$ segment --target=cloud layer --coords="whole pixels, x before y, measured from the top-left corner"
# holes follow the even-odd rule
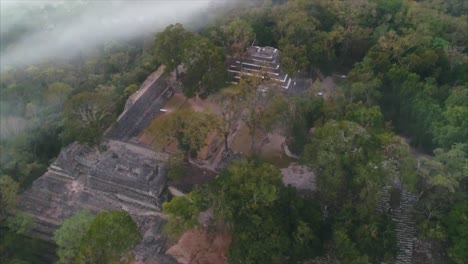
[[[69,57],[80,52],[84,52],[103,43],[133,38],[141,35],[159,31],[170,23],[180,22],[189,25],[203,17],[214,4],[209,0],[153,0],[123,1],[104,0],[100,1],[80,0],[76,1],[52,0],[48,1],[24,0],[0,0],[0,30],[2,41],[0,65],[2,71],[10,66],[34,64],[45,59],[52,59],[58,57]],[[218,6],[220,1],[215,1]]]

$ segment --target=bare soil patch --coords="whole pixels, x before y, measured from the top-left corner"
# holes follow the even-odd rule
[[[183,234],[177,243],[166,251],[166,254],[176,259],[179,263],[186,264],[222,264],[227,263],[227,255],[231,241],[231,237],[229,233],[225,232],[210,233],[202,230],[190,230]]]

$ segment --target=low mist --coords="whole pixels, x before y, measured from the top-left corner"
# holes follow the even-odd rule
[[[48,1],[24,0],[0,0],[0,38],[1,42],[0,53],[0,64],[2,72],[13,66],[23,66],[57,58],[67,58],[109,42],[130,39],[162,30],[166,26],[172,23],[180,22],[189,28],[203,24],[206,20],[210,9],[220,5],[222,1],[198,0],[194,1],[180,0],[175,1],[161,0],[118,1],[62,0]]]

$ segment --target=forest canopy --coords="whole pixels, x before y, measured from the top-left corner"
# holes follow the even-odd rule
[[[164,204],[163,209],[170,219],[165,231],[174,236],[198,225],[196,214],[211,207],[217,220],[228,223],[233,239],[228,258],[230,262],[270,263],[305,260],[330,252],[342,263],[379,263],[394,260],[398,250],[394,222],[388,216],[376,213],[379,190],[392,185],[391,193],[411,192],[416,198],[416,204],[410,218],[416,222],[417,240],[434,242],[454,264],[466,261],[467,242],[468,148],[468,5],[464,0],[362,0],[350,1],[328,0],[258,0],[239,2],[224,9],[215,5],[208,10],[219,10],[194,24],[170,21],[165,29],[159,24],[135,37],[98,42],[89,52],[76,54],[66,59],[34,60],[35,63],[0,69],[0,192],[1,209],[0,228],[6,235],[1,237],[0,256],[9,260],[20,259],[35,260],[28,251],[17,250],[24,238],[13,227],[26,226],[28,217],[15,218],[18,195],[45,171],[63,147],[75,141],[92,146],[99,144],[105,130],[115,122],[129,96],[136,91],[145,78],[164,63],[168,72],[175,70],[184,94],[189,98],[212,98],[223,107],[223,117],[218,121],[206,113],[175,112],[154,130],[177,142],[187,161],[204,145],[204,137],[215,125],[222,135],[227,149],[233,118],[238,112],[248,113],[243,120],[249,128],[252,154],[256,137],[261,132],[282,131],[290,148],[299,158],[298,162],[315,171],[317,189],[312,198],[300,194],[293,188],[283,186],[278,165],[258,160],[254,157],[232,163],[212,182]],[[91,258],[99,262],[113,262],[141,239],[130,217],[121,212],[103,212],[94,218],[82,212],[66,222],[56,236],[61,261]],[[281,50],[280,63],[286,74],[309,86],[301,91],[268,94],[260,101],[256,88],[266,80],[243,78],[238,85],[230,85],[225,68],[234,60],[244,61],[247,48],[251,45],[272,46]],[[1,52],[16,46],[22,38],[38,29],[55,36],[53,18],[70,16],[86,7],[76,3],[77,9],[47,6],[39,11],[29,8],[24,10],[36,24],[2,27]],[[109,227],[121,230],[110,244],[105,243]],[[327,77],[335,79],[336,86],[330,91],[321,82]],[[80,237],[68,236],[71,226],[82,230]],[[25,244],[41,250],[35,241]],[[18,19],[8,15],[12,22]]]

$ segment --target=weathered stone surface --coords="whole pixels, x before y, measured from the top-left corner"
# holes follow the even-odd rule
[[[247,51],[247,58],[242,61],[235,61],[228,67],[228,72],[232,74],[233,79],[232,83],[238,83],[242,76],[254,76],[259,77],[266,76],[271,79],[273,83],[277,84],[280,89],[287,90],[294,88],[295,83],[292,78],[283,72],[279,64],[279,58],[280,52],[278,49],[271,47],[264,47],[252,46]]]
[[[283,184],[286,186],[290,185],[298,190],[303,191],[315,191],[316,189],[315,178],[315,174],[307,166],[301,165],[292,165],[288,167],[281,169]]]
[[[154,119],[166,102],[172,95],[172,91],[170,85],[170,81],[166,78],[162,77],[164,70],[164,66],[161,66],[159,69],[149,76],[136,93],[131,96],[127,101],[124,112],[120,115],[115,125],[113,126],[107,131],[105,136],[110,139],[125,141],[129,141],[141,134],[141,133],[150,123]]]
[[[106,131],[106,141],[102,143],[99,149],[106,149],[102,151],[76,143],[63,148],[59,156],[44,175],[35,181],[30,188],[23,193],[20,203],[20,209],[31,214],[34,218],[34,226],[29,235],[52,243],[54,232],[65,220],[80,210],[87,209],[94,213],[107,210],[123,210],[128,211],[138,225],[143,237],[142,241],[134,250],[136,258],[136,263],[175,263],[171,258],[163,255],[165,239],[161,229],[165,221],[164,216],[160,213],[162,205],[168,195],[166,188],[166,171],[164,163],[168,158],[167,154],[161,153],[155,153],[152,149],[134,142],[134,138],[139,135],[158,113],[161,108],[172,94],[171,85],[171,80],[162,76],[165,66],[161,66],[158,70],[151,74],[138,90],[128,100],[124,111],[119,117],[116,124]]]
[[[399,204],[396,208],[392,208],[390,204],[391,189],[388,185],[379,192],[379,199],[376,209],[378,213],[387,213],[395,224],[397,241],[398,251],[395,262],[395,264],[409,264],[413,263],[413,250],[415,238],[415,222],[412,215],[413,209],[417,199],[416,195],[409,192],[403,189],[400,194]]]
[[[52,241],[54,232],[61,224],[66,219],[82,209],[87,209],[94,213],[106,210],[124,210],[129,212],[136,221],[143,236],[141,243],[134,250],[136,257],[137,263],[146,263],[150,256],[162,263],[176,263],[164,255],[165,237],[162,233],[162,227],[165,221],[164,216],[160,212],[161,206],[167,195],[165,170],[163,161],[155,159],[156,154],[151,150],[123,143],[109,142],[107,146],[107,151],[101,152],[76,143],[74,143],[63,149],[59,157],[50,167],[49,171],[33,183],[31,188],[25,191],[21,198],[20,208],[34,216],[34,227],[29,235],[48,241]]]

